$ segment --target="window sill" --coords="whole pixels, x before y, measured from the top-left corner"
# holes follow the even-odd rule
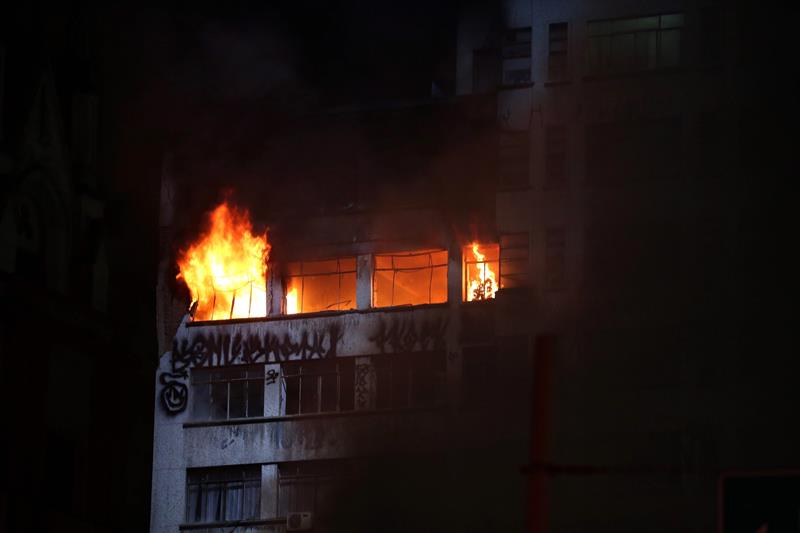
[[[232,521],[207,522],[201,523],[183,523],[178,526],[180,531],[200,530],[214,528],[242,527],[268,525],[285,525],[287,519],[284,517],[277,517],[279,518],[265,519],[259,519]]]
[[[443,307],[447,307],[448,302],[441,303],[408,305],[402,305],[382,307],[373,307],[366,309],[354,309],[338,311],[324,311],[309,313],[304,313],[273,315],[262,317],[243,318],[223,320],[216,320],[194,321],[187,323],[187,327],[195,327],[225,325],[244,323],[267,322],[338,316],[348,314],[366,314],[380,312],[392,312]]]
[[[258,417],[208,421],[203,421],[187,422],[183,423],[183,428],[196,428],[251,424],[256,424],[280,422],[297,421],[324,418],[335,418],[391,414],[412,413],[445,411],[445,406],[438,406],[434,407],[418,407],[391,409],[376,409],[304,414],[275,416],[273,417]]]

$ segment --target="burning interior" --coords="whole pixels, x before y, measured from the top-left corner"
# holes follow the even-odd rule
[[[288,315],[358,309],[357,293],[368,290],[370,307],[376,308],[444,303],[448,301],[448,252],[444,249],[424,249],[369,255],[367,275],[359,275],[357,255],[287,262],[280,268],[270,262],[270,245],[265,234],[255,233],[247,211],[223,202],[211,212],[207,227],[189,247],[180,253],[178,260],[179,273],[177,277],[185,282],[190,291],[195,321],[225,320],[283,314]],[[500,287],[513,286],[516,268],[515,241],[506,239],[507,245],[474,242],[462,248],[462,301],[468,302],[494,299]],[[369,280],[367,284],[359,285],[359,277]],[[271,267],[272,276],[266,275]]]

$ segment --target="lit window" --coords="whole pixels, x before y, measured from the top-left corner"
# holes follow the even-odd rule
[[[198,421],[209,420],[223,420],[234,418],[258,417],[263,416],[264,400],[264,365],[255,366],[238,366],[222,368],[192,368],[193,408],[193,418]]]
[[[288,278],[286,284],[286,313],[290,314],[326,311],[338,311],[356,308],[356,257],[348,257],[329,260],[296,262],[288,264]]]
[[[213,523],[257,519],[260,513],[261,479],[261,467],[257,464],[244,466],[191,469],[187,472],[187,490],[186,519],[187,523]]]
[[[498,244],[482,244],[474,243],[463,248],[463,277],[464,281],[463,296],[463,301],[485,300],[494,298],[499,287],[499,279],[500,269]]]
[[[587,59],[588,73],[594,75],[611,74],[659,69],[680,66],[682,31],[684,19],[682,14],[661,15],[632,18],[601,20],[588,22],[588,54]]]
[[[440,303],[447,302],[447,251],[421,251],[404,253],[376,255],[373,285],[373,302],[375,307]]]

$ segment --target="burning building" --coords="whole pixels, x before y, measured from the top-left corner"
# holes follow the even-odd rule
[[[591,3],[561,2],[464,3],[452,16],[447,68],[433,68],[411,98],[340,107],[269,123],[275,134],[241,136],[247,165],[216,164],[236,193],[215,203],[195,178],[208,162],[191,160],[203,150],[171,151],[163,168],[158,314],[160,363],[157,371],[151,531],[458,531],[709,530],[732,512],[726,481],[734,472],[764,469],[768,478],[792,461],[792,439],[724,438],[749,432],[757,421],[738,418],[737,401],[718,377],[728,363],[715,360],[722,350],[742,357],[745,350],[726,334],[732,324],[744,324],[730,297],[740,289],[715,275],[728,267],[739,209],[748,200],[721,178],[744,175],[737,159],[743,101],[735,86],[738,8],[659,1]],[[699,408],[713,400],[716,411]]]

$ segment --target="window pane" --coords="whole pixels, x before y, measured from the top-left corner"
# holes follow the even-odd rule
[[[249,481],[245,483],[243,498],[242,513],[241,519],[254,519],[259,517],[260,513],[260,493],[261,483],[260,485],[260,479],[257,481]]]
[[[226,419],[227,417],[227,407],[228,393],[227,389],[228,383],[223,381],[224,382],[216,382],[211,385],[211,419],[215,420]]]
[[[238,520],[242,518],[243,483],[228,483],[226,487],[225,500],[225,520]]]
[[[340,388],[340,410],[345,411],[354,409],[354,358],[341,358],[338,363]]]
[[[230,385],[229,414],[229,418],[240,418],[246,416],[246,393],[245,389],[246,385],[246,381],[232,381]]]
[[[200,517],[200,522],[207,522],[218,521],[222,519],[221,513],[222,511],[222,488],[221,484],[216,483],[203,486],[204,492],[201,502],[202,502],[202,511]]]
[[[259,380],[252,380],[247,382],[247,412],[246,416],[251,417],[259,417],[263,416],[264,408],[264,388],[265,384],[263,379]]]
[[[206,383],[202,383],[193,385],[193,393],[192,397],[193,407],[193,419],[200,421],[209,420],[211,411],[210,412],[211,407],[210,384]]]
[[[329,274],[338,272],[338,265],[337,260],[312,261],[304,261],[302,264],[302,273],[306,275],[313,274]]]
[[[299,391],[300,381],[299,377],[287,377],[284,379],[285,387],[285,414],[290,415],[299,413]]]
[[[309,376],[301,376],[300,381],[301,391],[300,396],[300,413],[315,413],[319,411],[319,393],[318,389],[319,385],[319,377],[315,375]]]

